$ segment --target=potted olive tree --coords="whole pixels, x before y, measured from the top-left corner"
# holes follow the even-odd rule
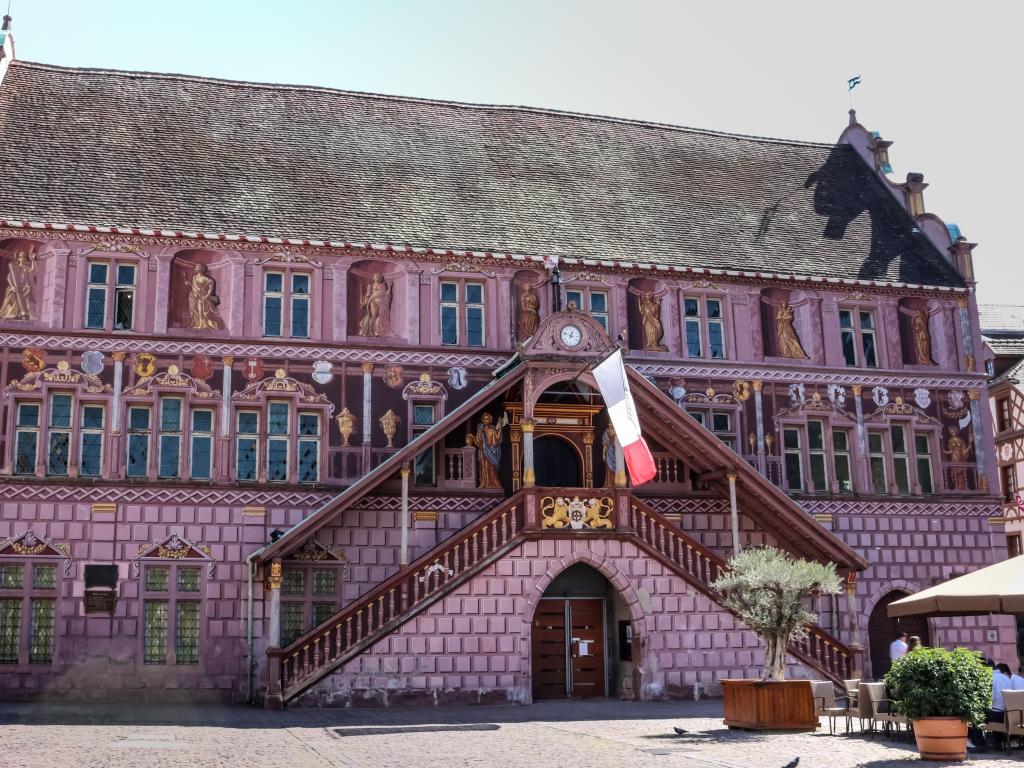
[[[932,760],[961,760],[965,759],[968,727],[981,725],[985,720],[986,709],[991,697],[992,671],[984,665],[978,653],[964,648],[958,648],[951,652],[940,648],[922,648],[906,655],[895,662],[884,679],[891,692],[893,708],[912,721],[920,757]]]
[[[805,607],[805,600],[813,595],[838,593],[841,587],[841,580],[834,565],[793,558],[772,546],[743,551],[729,559],[729,569],[712,584],[722,595],[722,603],[731,610],[765,643],[765,664],[760,680],[722,680],[726,726],[739,728],[813,730],[818,724],[809,680],[789,681],[784,680],[787,651],[792,642],[804,636],[806,624],[818,618]]]

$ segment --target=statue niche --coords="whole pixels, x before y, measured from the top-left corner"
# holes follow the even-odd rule
[[[379,337],[383,335],[383,329],[388,326],[393,293],[391,286],[384,279],[383,275],[379,272],[373,274],[362,295],[360,303],[362,314],[359,323],[358,334],[367,337]]]
[[[904,363],[912,365],[931,366],[936,365],[933,355],[932,335],[930,325],[931,317],[939,313],[938,309],[930,310],[927,301],[920,299],[904,299],[899,302],[899,320],[901,332],[901,343]]]
[[[405,280],[400,279],[404,273],[396,263],[373,260],[354,263],[348,271],[346,292],[347,302],[347,326],[349,335],[371,339],[381,339],[392,337],[397,329],[399,336],[406,322],[405,291]]]
[[[36,270],[36,257],[33,246],[26,249],[18,249],[7,259],[2,259],[8,263],[4,282],[5,286],[2,303],[0,303],[0,320],[32,320],[35,301],[34,288],[34,277]]]
[[[630,329],[629,338],[639,340],[639,347],[631,344],[632,348],[650,352],[666,352],[669,348],[662,342],[665,334],[662,318],[662,299],[669,291],[656,281],[644,279],[630,281],[628,291],[634,298],[630,308]]]
[[[761,298],[762,314],[762,323],[764,330],[766,355],[790,359],[809,359],[803,346],[796,327],[796,310],[808,303],[807,299],[793,300],[790,292],[774,290],[764,292]]]
[[[229,288],[228,269],[230,262],[228,257],[209,251],[194,250],[176,254],[171,265],[168,314],[168,327],[195,331],[212,331],[225,329],[228,325],[224,316],[224,310],[229,306],[225,295]]]

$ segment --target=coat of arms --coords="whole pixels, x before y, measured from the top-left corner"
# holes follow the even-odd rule
[[[324,385],[328,384],[333,380],[334,376],[332,369],[332,363],[325,360],[320,360],[313,363],[312,379],[319,384]]]

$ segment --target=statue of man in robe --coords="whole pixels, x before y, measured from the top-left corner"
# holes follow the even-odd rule
[[[32,320],[32,305],[34,301],[32,281],[32,277],[36,268],[36,259],[33,249],[26,251],[19,251],[14,254],[7,275],[7,285],[2,305],[0,305],[0,319],[11,320]]]
[[[382,336],[382,328],[390,310],[392,299],[392,293],[390,285],[386,283],[381,273],[375,273],[364,291],[361,303],[364,313],[360,321],[358,331],[360,336],[377,337]]]
[[[217,310],[220,300],[216,293],[216,282],[208,273],[208,267],[203,264],[196,264],[191,277],[186,280],[188,291],[188,300],[191,328],[199,330],[220,329],[224,327],[224,323]]]
[[[503,428],[507,422],[504,416],[495,426],[491,413],[485,412],[477,426],[477,430],[473,438],[473,442],[477,449],[479,486],[482,489],[502,489],[499,473],[499,467],[501,459],[501,442],[503,434]]]

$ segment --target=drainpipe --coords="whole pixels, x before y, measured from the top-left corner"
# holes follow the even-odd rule
[[[729,486],[730,510],[730,515],[732,538],[733,554],[738,555],[741,549],[740,544],[739,526],[736,489],[736,482],[739,475],[735,472],[729,472],[727,475]]]

